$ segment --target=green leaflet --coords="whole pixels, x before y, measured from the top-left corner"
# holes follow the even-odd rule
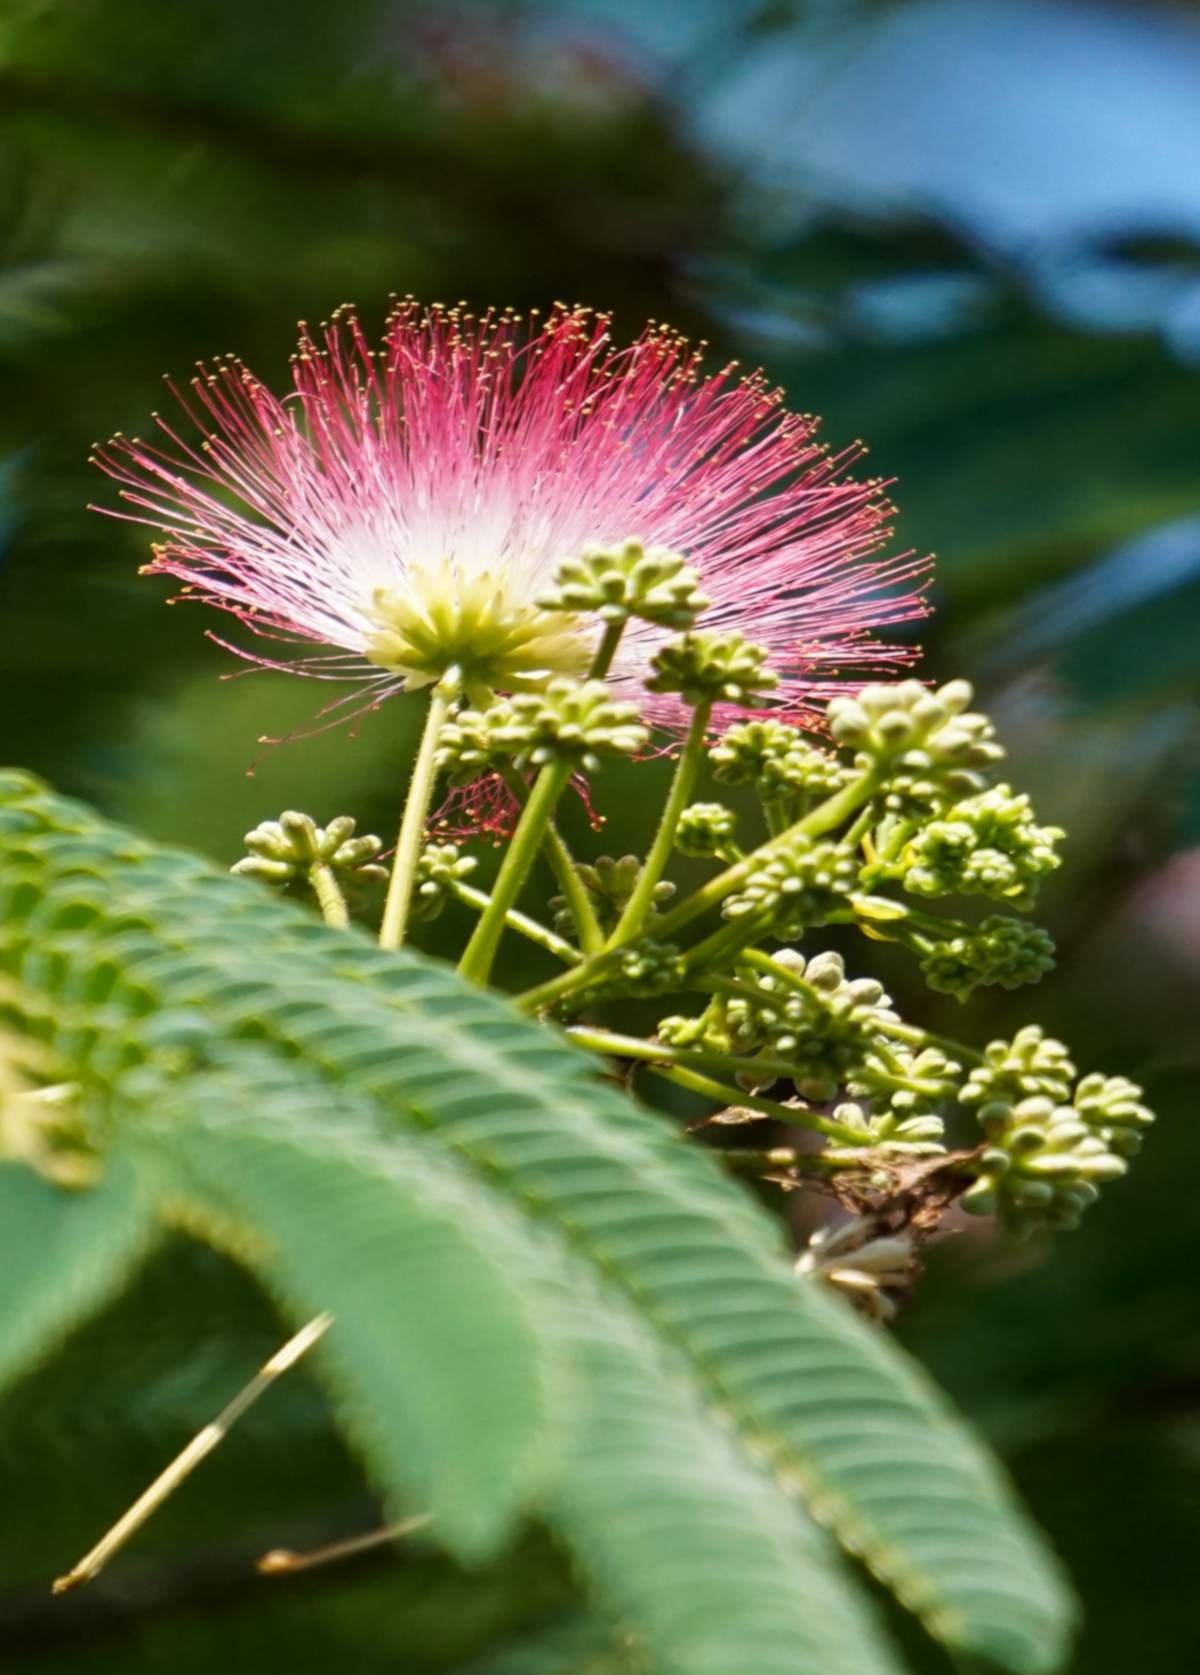
[[[32,1370],[75,1327],[101,1308],[122,1288],[149,1248],[156,1228],[151,1206],[128,1162],[117,1158],[96,1190],[72,1193],[47,1182],[23,1165],[0,1161],[0,1388]]]
[[[384,1137],[363,1102],[299,1074],[299,1068],[250,1049],[221,1067],[167,1085],[144,1071],[131,1075],[122,1097],[128,1108],[127,1145],[176,1214],[231,1248],[276,1291],[297,1325],[327,1308],[336,1319],[315,1353],[336,1392],[349,1433],[396,1504],[396,1516],[432,1507],[443,1542],[472,1561],[492,1554],[556,1466],[557,1418],[570,1402],[560,1349],[539,1327],[531,1307],[532,1265],[516,1219],[495,1193],[485,1193],[458,1168],[394,1132]]]
[[[666,1125],[596,1082],[587,1059],[426,961],[385,955],[185,856],[147,846],[16,779],[0,876],[10,916],[5,959],[27,986],[58,996],[57,1049],[84,1058],[93,1076],[120,1078],[131,1059],[149,1059],[175,1075],[211,1034],[262,1041],[390,1110],[395,1120],[426,1127],[430,1143],[452,1149],[636,1303],[645,1325],[687,1359],[714,1401],[882,1577],[948,1642],[1032,1675],[1058,1662],[1071,1613],[1055,1564],[1019,1515],[999,1474],[911,1364],[890,1343],[815,1291],[797,1286],[774,1246],[771,1226],[703,1154],[680,1143]],[[204,1005],[207,1022],[189,1031],[188,1008]],[[137,1022],[157,1004],[171,1011]]]

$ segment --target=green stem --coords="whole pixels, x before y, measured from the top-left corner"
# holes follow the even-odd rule
[[[326,864],[318,863],[309,868],[308,881],[317,899],[323,918],[327,924],[336,928],[346,928],[349,923],[349,915],[345,899],[333,869]]]
[[[457,697],[461,678],[457,669],[452,669],[433,687],[423,732],[412,772],[400,827],[379,939],[381,947],[390,950],[398,950],[404,939],[418,864],[425,837],[426,824],[437,774],[435,758],[441,731],[450,707]]]
[[[653,1069],[707,1070],[716,1069],[726,1074],[743,1072],[773,1079],[787,1079],[796,1075],[796,1066],[783,1060],[748,1056],[731,1062],[729,1056],[701,1049],[675,1047],[594,1027],[574,1026],[567,1031],[570,1039],[592,1051],[608,1056],[643,1061]],[[777,1108],[788,1113],[786,1121],[819,1133],[849,1135],[853,1133],[804,1104],[789,1104]],[[731,1103],[748,1104],[752,1101],[738,1089],[730,1087]]]
[[[607,676],[628,619],[623,617],[620,621],[607,623],[588,675],[588,679],[603,679]]]
[[[822,1117],[806,1110],[753,1094],[682,1067],[655,1063],[648,1066],[652,1074],[710,1099],[726,1107],[743,1107],[794,1126],[800,1126],[843,1144],[861,1147],[864,1138],[861,1132],[850,1129],[831,1119]]]
[[[574,920],[580,946],[585,955],[598,954],[603,948],[604,938],[589,894],[580,876],[572,856],[555,823],[551,821],[547,825],[543,840],[543,849]],[[524,806],[529,794],[529,788],[516,772],[502,770],[503,779],[518,801]]]
[[[535,919],[515,909],[509,909],[506,915],[506,922],[509,927],[554,955],[568,965],[578,964],[582,956],[571,944]],[[450,886],[455,895],[466,904],[482,911],[487,909],[492,899],[489,894],[461,881],[453,881]]]
[[[824,1178],[842,1171],[863,1169],[867,1164],[877,1168],[879,1161],[876,1157],[856,1155],[846,1152],[836,1157],[820,1152],[803,1152],[790,1147],[759,1149],[732,1147],[711,1151],[724,1167],[738,1173],[755,1173],[768,1169],[790,1169]]]
[[[481,985],[487,982],[505,928],[508,911],[512,908],[542,846],[553,810],[571,775],[570,761],[548,763],[540,772],[534,783],[502,862],[487,908],[482,913],[460,962],[458,971],[467,979]]]
[[[640,933],[653,901],[655,889],[669,864],[680,817],[690,801],[703,758],[709,721],[712,709],[712,699],[697,704],[678,760],[653,844],[620,919],[607,945],[612,949],[631,940]]]
[[[762,806],[768,832],[771,838],[779,837],[787,830],[790,823],[783,800],[779,798],[763,799]]]
[[[871,768],[788,829],[781,839],[770,840],[716,876],[655,922],[655,936],[664,940],[721,901],[745,882],[757,867],[773,853],[780,842],[792,836],[820,836],[842,823],[874,794],[880,782],[878,769]],[[520,995],[519,1004],[526,1010],[543,1010],[578,990],[582,990],[616,963],[617,949],[610,947],[572,970]]]
[[[870,829],[876,818],[875,810],[869,801],[845,834],[843,840],[848,846],[857,847]]]

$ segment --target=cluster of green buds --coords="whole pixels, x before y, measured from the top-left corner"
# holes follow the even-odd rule
[[[276,820],[266,820],[245,835],[244,841],[249,854],[234,865],[232,872],[279,884],[308,879],[316,868],[325,868],[343,880],[386,879],[388,869],[376,863],[384,845],[378,837],[366,834],[355,837],[356,822],[351,816],[338,816],[322,828],[306,813],[291,810],[283,812]]]
[[[861,1146],[888,1155],[917,1157],[938,1155],[944,1152],[945,1122],[938,1113],[929,1111],[906,1115],[890,1107],[874,1113],[857,1102],[845,1101],[834,1107],[834,1119],[845,1128],[863,1136],[849,1144],[853,1147]],[[826,1151],[826,1156],[837,1157],[845,1154],[841,1146],[829,1146]]]
[[[930,988],[965,1002],[978,986],[997,985],[1009,990],[1035,982],[1054,967],[1055,946],[1051,935],[1039,926],[1006,916],[992,915],[975,928],[959,927],[953,934],[939,938],[918,938],[915,944],[923,950],[919,966]]]
[[[968,709],[974,695],[972,686],[965,680],[952,681],[933,692],[914,679],[892,685],[874,684],[863,687],[855,697],[835,698],[828,707],[829,731],[836,741],[855,752],[855,766],[861,769],[886,769],[896,795],[912,795],[917,784],[930,786],[930,795],[951,797],[982,788],[981,774],[1004,756],[989,718]]]
[[[576,872],[588,895],[601,930],[607,933],[616,927],[642,874],[642,863],[635,855],[619,857],[600,856],[592,863],[576,863]],[[560,934],[569,935],[574,927],[574,918],[566,896],[556,895],[550,899],[554,927]],[[661,905],[675,893],[675,884],[661,879],[651,893],[648,916],[653,918]]]
[[[1076,1072],[1063,1043],[1047,1038],[1037,1026],[1026,1026],[1013,1040],[990,1043],[982,1066],[972,1072],[960,1096],[963,1104],[975,1107],[986,1140],[977,1165],[978,1178],[963,1199],[964,1207],[981,1214],[991,1213],[1020,1237],[1042,1228],[1074,1228],[1105,1182],[1120,1178],[1127,1170],[1126,1159],[1140,1148],[1143,1131],[1154,1119],[1141,1100],[1141,1089],[1126,1078],[1090,1073],[1072,1087]]]
[[[660,646],[651,659],[652,674],[645,684],[652,693],[677,693],[691,706],[716,703],[745,704],[770,691],[778,684],[778,677],[766,667],[767,650],[736,633],[716,631],[694,631],[679,636]]]
[[[534,601],[519,596],[508,571],[465,578],[449,559],[420,572],[404,596],[376,596],[370,658],[433,695],[418,774],[426,804],[402,824],[380,938],[396,948],[410,919],[431,920],[453,898],[478,914],[459,965],[468,981],[488,983],[505,937],[521,934],[558,967],[519,998],[528,1011],[562,1018],[583,1044],[725,1103],[725,1110],[807,1127],[821,1139],[819,1172],[861,1171],[868,1192],[895,1191],[904,1166],[940,1158],[971,1114],[983,1128],[983,1145],[946,1159],[955,1187],[975,1172],[967,1201],[1016,1229],[1072,1225],[1103,1181],[1121,1173],[1151,1118],[1132,1082],[1076,1072],[1064,1046],[1032,1025],[978,1053],[899,1019],[880,981],[847,975],[842,955],[793,947],[811,928],[832,923],[915,955],[929,988],[962,1001],[988,984],[1014,990],[1054,968],[1054,944],[1045,930],[1019,919],[1058,860],[1059,828],[1039,823],[1027,797],[991,780],[1005,754],[968,681],[872,683],[828,703],[826,724],[811,737],[783,707],[765,649],[732,630],[705,627],[699,575],[679,552],[633,538],[592,543],[560,563],[550,586]],[[561,794],[611,758],[648,754],[650,717],[665,707],[624,701],[632,660],[618,655],[630,623],[650,642],[645,692],[677,697],[694,711],[676,746],[669,788],[646,855],[575,857],[556,813]],[[355,837],[348,819],[322,827],[291,812],[251,833],[239,870],[276,883],[306,880],[331,924],[345,924],[344,877],[380,876],[378,839]],[[815,1244],[804,1262],[884,1319],[912,1267],[912,1246],[865,1221]],[[476,862],[454,843],[420,839],[438,775],[457,788],[492,779],[469,816],[493,831],[492,788],[515,810],[508,843],[489,891],[467,882]],[[958,893],[1004,904],[974,925],[942,914],[930,900]],[[633,1039],[618,1006],[657,996],[664,1013],[652,1038]],[[669,873],[675,856],[709,864],[704,882],[680,900]],[[542,917],[524,906],[530,883],[548,868],[559,882]],[[737,812],[720,799],[721,787],[747,787],[761,806]],[[620,700],[603,678],[620,669]]]
[[[540,691],[495,700],[487,709],[461,708],[441,728],[436,761],[454,785],[468,783],[485,773],[507,767],[523,774],[552,762],[566,762],[579,772],[596,772],[603,756],[633,755],[645,747],[649,735],[634,704],[614,700],[604,682],[595,680],[577,681],[558,676]]]
[[[954,804],[942,818],[929,821],[905,846],[893,870],[907,892],[929,897],[951,894],[982,894],[1022,909],[1032,906],[1041,880],[1061,864],[1056,845],[1065,835],[1061,828],[1037,825],[1028,796],[1000,784]]]
[[[735,813],[720,803],[706,802],[691,805],[681,813],[674,837],[675,847],[683,854],[698,858],[716,858],[728,861],[736,860],[741,853],[736,841],[737,818]]]
[[[598,1001],[613,998],[652,998],[676,992],[682,987],[686,979],[683,957],[677,946],[644,937],[619,950],[610,979],[597,985],[594,993]]]
[[[711,746],[708,754],[717,782],[752,786],[759,799],[768,806],[782,806],[793,818],[803,806],[834,794],[854,778],[854,769],[829,752],[809,742],[795,725],[771,719],[758,719],[730,725]]]
[[[438,917],[455,892],[455,886],[465,882],[478,865],[475,858],[465,855],[458,846],[448,843],[430,843],[425,846],[418,860],[412,899],[412,911],[416,917],[428,920]]]
[[[551,590],[537,600],[538,606],[549,611],[593,614],[606,625],[620,625],[632,617],[675,629],[689,629],[710,601],[700,590],[698,575],[681,556],[662,546],[645,547],[641,541],[631,537],[613,547],[597,543],[586,545],[578,557],[566,559],[558,567]]]
[[[665,1043],[683,1046],[698,1044],[728,1055],[765,1055],[787,1064],[798,1092],[807,1099],[830,1101],[865,1060],[884,1023],[897,1021],[889,998],[876,980],[869,978],[848,979],[841,955],[829,951],[807,958],[795,949],[785,949],[773,956],[778,975],[740,961],[734,968],[743,993],[716,996],[699,1017],[671,1016],[660,1021],[657,1034]]]
[[[833,842],[814,839],[800,833],[781,838],[764,856],[760,864],[751,871],[743,884],[725,899],[721,912],[729,920],[749,919],[779,937],[797,936],[807,927],[821,925],[845,913],[848,898],[857,889],[862,860],[850,847]]]

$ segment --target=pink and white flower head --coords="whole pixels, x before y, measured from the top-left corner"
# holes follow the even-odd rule
[[[289,393],[277,397],[233,357],[201,365],[189,397],[173,389],[189,422],[180,428],[158,414],[153,441],[118,435],[97,453],[97,464],[121,485],[122,515],[164,532],[147,571],[182,578],[186,594],[230,612],[258,638],[334,649],[295,658],[230,647],[260,665],[354,683],[358,710],[461,669],[470,693],[535,686],[554,674],[586,672],[602,629],[598,620],[540,606],[562,561],[632,536],[685,557],[711,603],[704,626],[738,631],[767,648],[779,682],[771,709],[804,720],[846,683],[904,663],[908,652],[876,641],[871,630],[923,615],[924,560],[881,557],[892,510],[877,483],[846,476],[862,449],[831,455],[814,440],[816,420],[784,410],[781,393],[732,365],[702,377],[699,353],[667,327],[651,324],[630,347],[613,346],[607,316],[557,304],[543,320],[405,301],[393,307],[380,348],[372,347],[352,311],[340,310],[316,338],[303,326]],[[636,698],[649,722],[672,729],[685,715],[677,698],[643,690],[651,654],[672,630],[640,619],[629,623],[608,676],[620,696]]]

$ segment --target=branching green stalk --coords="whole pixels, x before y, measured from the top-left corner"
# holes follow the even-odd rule
[[[509,927],[569,965],[577,965],[581,959],[579,951],[548,927],[517,909],[509,909],[506,915],[506,922]],[[487,910],[492,898],[489,894],[461,881],[452,881],[449,887],[458,899],[480,911]]]
[[[350,922],[346,901],[333,869],[328,865],[317,863],[308,870],[308,881],[315,895],[325,922],[334,928],[346,928]]]
[[[898,1020],[881,1019],[877,1024],[878,1032],[918,1049],[935,1045],[950,1057],[962,1062],[980,1064],[984,1062],[984,1055],[965,1044]],[[816,998],[817,990],[802,977],[760,950],[748,950],[744,956],[745,963],[775,978],[811,999]],[[713,989],[749,998],[762,999],[751,987],[738,984],[733,978],[713,981]]]
[[[793,825],[779,838],[772,838],[710,880],[655,922],[655,938],[664,940],[737,890],[772,853],[780,842],[792,836],[821,836],[839,826],[875,793],[880,781],[878,768],[871,768]],[[576,991],[582,990],[616,963],[618,948],[611,946],[570,971],[522,994],[518,1002],[525,1010],[541,1011]]]
[[[467,979],[481,985],[487,982],[505,927],[508,912],[514,905],[543,843],[551,816],[572,771],[570,761],[555,761],[543,767],[534,783],[506,852],[487,907],[482,913],[459,964],[459,972]]]
[[[697,704],[678,760],[653,844],[608,945],[616,947],[635,938],[640,933],[654,898],[654,892],[670,861],[680,817],[690,801],[703,759],[708,726],[713,706],[711,699]]]
[[[725,1075],[749,1074],[768,1079],[790,1079],[796,1075],[797,1067],[785,1060],[764,1056],[735,1057],[696,1047],[679,1047],[622,1034],[591,1026],[572,1026],[567,1031],[571,1039],[592,1051],[610,1056],[636,1059],[651,1064],[662,1064],[701,1070],[714,1069]],[[821,1114],[802,1104],[788,1109],[801,1113],[807,1112],[821,1120]],[[791,1118],[805,1127],[802,1115]]]
[[[861,1147],[863,1137],[861,1132],[850,1129],[830,1118],[822,1117],[804,1108],[775,1101],[756,1094],[745,1092],[736,1086],[724,1084],[712,1078],[680,1066],[654,1063],[647,1065],[650,1073],[719,1103],[724,1107],[749,1109],[782,1122],[805,1128],[846,1145]]]
[[[461,673],[455,668],[448,671],[432,690],[424,728],[413,768],[401,822],[379,939],[381,947],[390,950],[398,949],[403,942],[408,920],[417,867],[425,837],[426,824],[437,774],[435,758],[441,731],[450,707],[457,699],[461,683]]]
[[[580,946],[585,955],[597,954],[603,949],[604,937],[590,897],[569,849],[554,822],[549,821],[543,840],[544,854],[562,891],[574,921]],[[518,801],[524,806],[529,794],[529,788],[514,771],[502,771],[502,777]]]

